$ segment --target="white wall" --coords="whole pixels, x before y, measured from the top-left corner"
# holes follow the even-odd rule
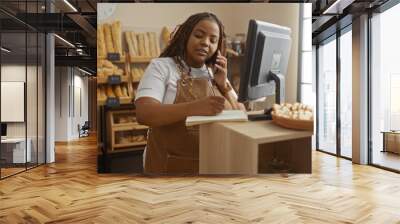
[[[55,84],[56,88],[55,95],[55,141],[70,141],[79,137],[78,128],[77,129],[78,124],[83,125],[84,122],[88,120],[88,81],[87,77],[82,77],[81,72],[70,67],[56,67],[56,71]],[[82,117],[79,110],[79,109],[76,105],[80,104],[82,107]],[[81,97],[80,98],[81,102],[79,102],[78,92],[75,90],[80,90]]]
[[[298,47],[299,15],[299,4],[295,3],[293,4],[287,3],[283,4],[239,3],[231,3],[225,4],[217,3],[199,4],[189,3],[185,4],[179,3],[158,4],[154,3],[137,3],[133,4],[127,3],[98,3],[98,23],[111,22],[120,19],[123,30],[133,30],[138,32],[149,31],[160,32],[162,27],[166,26],[172,29],[177,25],[184,22],[191,14],[202,12],[211,12],[217,15],[224,25],[227,34],[233,36],[237,33],[247,33],[248,23],[250,19],[257,19],[273,23],[284,26],[290,27],[292,31],[292,46],[289,61],[286,82],[286,99],[291,102],[296,101],[297,97]],[[106,17],[105,8],[111,9],[116,6],[114,10]]]

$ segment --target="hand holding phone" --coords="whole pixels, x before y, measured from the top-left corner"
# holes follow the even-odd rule
[[[214,79],[217,84],[221,89],[225,89],[227,81],[227,59],[223,56],[222,56],[220,51],[218,50],[216,59],[214,65]]]

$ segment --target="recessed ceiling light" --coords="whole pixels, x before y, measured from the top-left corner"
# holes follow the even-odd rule
[[[60,36],[56,34],[53,35],[68,45],[74,48],[75,48],[75,45],[74,45],[65,39]]]
[[[84,73],[90,75],[91,75],[93,74],[89,72],[78,67],[78,71],[79,70]]]
[[[3,51],[7,53],[10,53],[12,51],[4,47],[1,47],[1,49],[0,47],[1,51]]]

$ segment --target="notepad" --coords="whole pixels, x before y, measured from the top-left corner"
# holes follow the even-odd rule
[[[190,126],[208,123],[222,121],[248,121],[248,117],[246,113],[246,112],[239,110],[223,110],[221,113],[215,116],[193,116],[187,117],[186,122],[186,126]]]

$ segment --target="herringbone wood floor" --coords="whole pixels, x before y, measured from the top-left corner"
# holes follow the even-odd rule
[[[400,223],[400,175],[371,167],[355,165],[348,161],[318,152],[313,153],[313,175],[270,175],[250,177],[175,177],[152,178],[130,175],[117,174],[98,175],[96,169],[96,143],[94,137],[66,145],[57,145],[56,156],[56,163],[40,167],[7,179],[0,181],[0,223],[179,223],[356,223]]]

